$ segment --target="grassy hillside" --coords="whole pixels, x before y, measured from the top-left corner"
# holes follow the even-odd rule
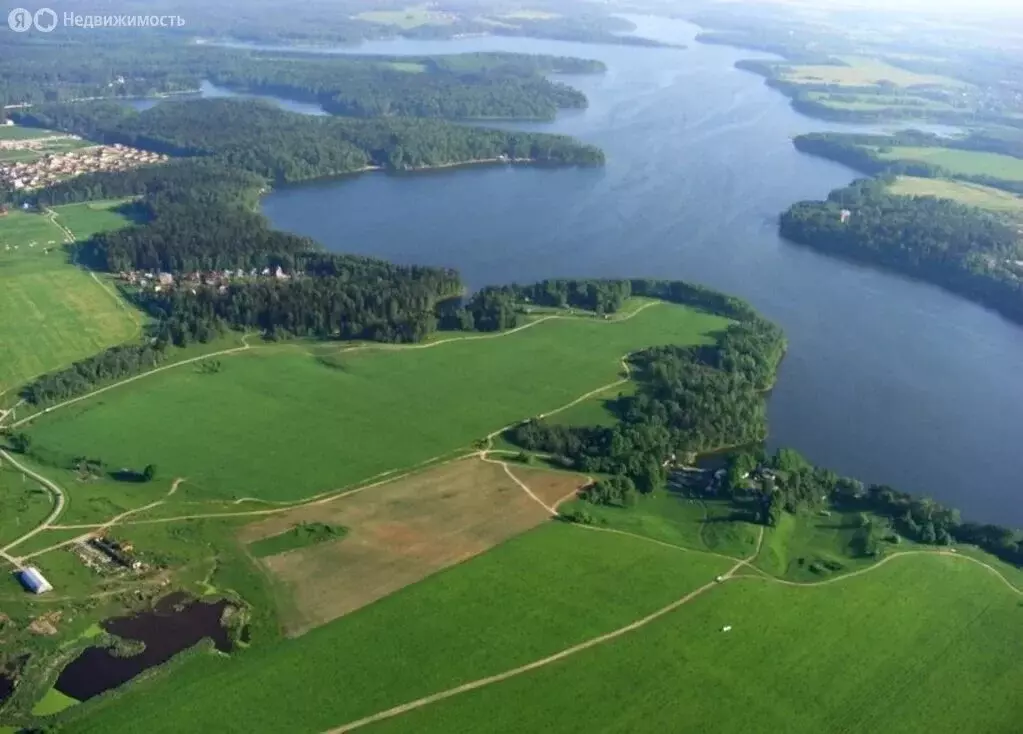
[[[727,324],[724,319],[666,303],[646,309],[625,322],[558,318],[494,338],[460,338],[427,348],[393,349],[375,347],[356,351],[316,350],[314,355],[294,345],[252,350],[223,359],[222,369],[215,374],[188,366],[144,379],[39,419],[30,429],[37,446],[67,457],[82,455],[102,458],[109,466],[137,468],[154,462],[165,475],[189,478],[181,492],[206,498],[235,497],[293,500],[355,483],[400,466],[410,466],[464,447],[506,425],[565,405],[584,394],[621,378],[623,355],[650,345],[703,343]]]

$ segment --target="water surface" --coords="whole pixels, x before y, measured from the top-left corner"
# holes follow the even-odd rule
[[[797,199],[822,197],[856,177],[848,168],[798,153],[790,143],[793,135],[818,130],[896,129],[907,125],[855,126],[812,120],[793,111],[785,98],[755,75],[732,68],[735,61],[756,53],[692,43],[696,27],[677,21],[638,19],[642,34],[692,44],[688,50],[631,48],[512,38],[477,38],[454,41],[377,40],[355,48],[358,53],[419,54],[485,50],[509,50],[600,58],[609,65],[606,75],[570,79],[591,98],[588,111],[563,115],[555,123],[514,126],[570,134],[606,149],[608,165],[595,169],[492,167],[406,175],[377,174],[279,189],[264,199],[264,210],[276,227],[313,236],[335,250],[378,256],[397,262],[457,267],[471,286],[557,277],[661,277],[695,281],[742,296],[784,327],[791,346],[769,404],[771,445],[797,447],[814,461],[870,482],[883,482],[960,507],[969,518],[1023,525],[1017,485],[1023,473],[1023,384],[1023,342],[1018,328],[983,308],[931,286],[824,256],[780,239],[776,216]]]
[[[188,601],[186,595],[178,593],[163,598],[152,611],[129,617],[120,617],[107,620],[101,625],[107,632],[124,639],[145,642],[145,650],[130,657],[117,657],[105,648],[91,647],[85,650],[62,671],[55,685],[57,691],[82,702],[124,684],[148,669],[165,663],[175,655],[208,638],[212,640],[216,648],[224,652],[231,651],[231,641],[228,633],[221,623],[222,615],[229,605],[226,601],[211,603]]]

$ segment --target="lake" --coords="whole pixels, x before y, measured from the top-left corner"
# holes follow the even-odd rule
[[[605,148],[608,165],[597,169],[494,167],[399,175],[376,174],[282,188],[265,197],[262,208],[276,227],[312,236],[333,250],[378,256],[397,262],[458,267],[470,286],[558,277],[657,277],[696,281],[743,297],[784,327],[791,346],[769,404],[771,446],[794,446],[816,462],[870,482],[884,482],[961,508],[967,518],[1023,525],[1016,485],[1023,467],[1023,385],[1023,343],[1019,329],[993,313],[934,287],[827,257],[779,239],[776,216],[796,200],[822,197],[856,177],[843,166],[797,153],[790,137],[816,130],[863,130],[869,128],[813,120],[793,112],[785,97],[765,85],[762,78],[733,68],[735,60],[764,55],[692,42],[698,28],[680,21],[637,19],[642,35],[691,44],[687,50],[637,48],[496,37],[442,41],[382,40],[339,52],[411,54],[504,50],[600,58],[609,66],[606,75],[568,79],[591,98],[589,110],[564,114],[554,123],[513,126],[569,134]]]

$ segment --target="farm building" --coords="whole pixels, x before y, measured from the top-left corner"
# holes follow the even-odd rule
[[[33,567],[26,567],[19,572],[19,579],[23,586],[29,591],[35,594],[41,594],[53,590],[52,586],[43,576],[37,568]]]

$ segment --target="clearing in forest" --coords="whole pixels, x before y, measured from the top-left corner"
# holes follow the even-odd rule
[[[1023,197],[998,189],[976,184],[938,179],[900,176],[888,189],[891,194],[910,196],[928,196],[956,201],[960,203],[992,211],[1016,215],[1023,215]]]
[[[245,542],[258,542],[302,523],[320,522],[350,528],[344,537],[261,559],[283,593],[283,622],[287,635],[300,634],[371,603],[440,570],[475,556],[510,538],[551,519],[549,513],[517,486],[500,465],[475,458],[456,462],[325,504],[304,507],[243,528],[240,538]],[[549,506],[587,483],[580,475],[513,467],[513,471]]]
[[[550,319],[517,331],[485,336],[452,333],[447,342],[401,347],[374,345],[359,349],[308,349],[297,343],[255,348],[222,358],[222,368],[214,374],[189,364],[144,378],[39,418],[28,427],[36,446],[59,457],[89,456],[103,460],[107,466],[135,468],[155,463],[166,476],[188,477],[177,497],[193,500],[254,498],[289,502],[363,482],[376,476],[470,448],[474,442],[503,427],[566,406],[587,393],[624,379],[621,359],[630,352],[654,345],[709,343],[728,323],[725,319],[673,304],[657,304],[620,321],[576,318]]]
[[[886,82],[902,87],[907,87],[923,85],[961,87],[966,85],[962,82],[948,77],[918,73],[903,69],[873,58],[854,56],[838,57],[845,65],[801,65],[781,66],[779,70],[781,77],[786,81],[802,84],[828,84],[855,87],[874,85]]]

